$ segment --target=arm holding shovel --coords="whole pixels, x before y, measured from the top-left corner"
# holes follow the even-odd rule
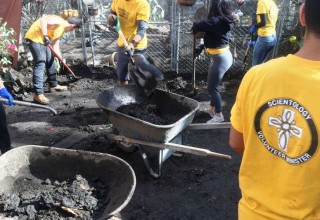
[[[14,105],[13,100],[14,102],[14,98],[12,96],[7,90],[4,85],[2,80],[0,78],[0,97],[7,99],[8,99],[8,101],[3,103],[6,105],[10,105],[10,106]]]
[[[52,55],[49,48],[52,44],[57,52],[61,55],[59,48],[59,40],[63,35],[66,31],[70,31],[80,26],[82,23],[80,18],[74,17],[63,18],[59,16],[55,15],[46,15],[35,21],[28,30],[25,36],[26,41],[29,48],[32,54],[34,64],[33,67],[33,99],[36,103],[44,105],[48,105],[50,101],[44,94],[43,82],[46,81],[43,74],[44,70],[47,70],[47,75],[46,75],[49,85],[50,91],[54,91],[59,92],[67,90],[67,87],[59,85],[57,78],[57,73],[54,62],[48,62],[52,59]]]
[[[128,66],[129,73],[132,78],[137,86],[143,91],[146,96],[150,96],[152,94],[156,87],[159,81],[164,79],[162,72],[150,62],[150,60],[143,55],[145,54],[134,54],[134,43],[135,45],[134,39],[128,44],[121,30],[119,21],[117,18],[117,28],[119,35],[123,41],[124,42],[124,46],[130,58],[130,62]],[[135,39],[139,39],[140,36],[138,34],[134,37],[139,36]]]

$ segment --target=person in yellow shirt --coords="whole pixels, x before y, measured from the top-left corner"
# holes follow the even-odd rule
[[[147,29],[150,15],[150,5],[147,0],[113,0],[111,6],[111,10],[108,16],[108,24],[114,26],[116,23],[116,18],[118,18],[120,23],[120,27],[126,39],[129,44],[129,48],[125,48],[122,40],[120,35],[118,39],[117,58],[117,73],[118,81],[119,85],[126,85],[130,79],[128,72],[128,66],[130,59],[126,51],[131,50],[135,54],[139,54],[146,55],[147,42],[146,29]]]
[[[257,33],[258,37],[254,47],[252,61],[252,66],[254,66],[263,63],[267,57],[268,53],[274,48],[277,42],[276,31],[276,24],[278,17],[278,8],[273,0],[258,0],[256,15],[257,13],[257,23],[253,25],[250,30],[251,35]]]
[[[25,36],[26,41],[29,48],[32,54],[33,58],[33,85],[34,93],[33,100],[38,103],[43,105],[49,104],[49,100],[44,95],[44,91],[43,87],[44,81],[44,70],[47,69],[47,75],[50,89],[57,91],[67,90],[67,86],[62,86],[58,84],[56,79],[57,71],[55,65],[53,52],[52,54],[51,50],[46,45],[52,45],[54,50],[61,55],[59,44],[61,38],[65,31],[70,31],[80,26],[81,24],[81,19],[77,17],[70,17],[66,20],[56,15],[48,15],[39,19],[33,23],[27,32]]]
[[[320,144],[319,140],[320,124],[319,104],[318,95],[320,91],[320,19],[319,12],[320,0],[305,0],[300,9],[300,23],[306,27],[303,47],[295,54],[275,59],[263,64],[252,67],[244,77],[240,85],[234,105],[231,111],[231,123],[232,127],[230,131],[229,144],[242,158],[239,175],[239,181],[242,197],[239,202],[238,211],[239,220],[260,220],[275,219],[279,220],[296,219],[320,219]]]

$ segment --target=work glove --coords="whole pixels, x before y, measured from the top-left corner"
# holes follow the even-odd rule
[[[202,44],[198,46],[195,51],[195,56],[198,57],[203,51],[205,47],[204,48],[204,44]]]
[[[108,19],[106,20],[108,20],[108,24],[111,26],[116,26],[117,20],[117,16],[111,13],[108,15]]]
[[[250,41],[249,43],[248,41],[248,45],[250,48],[254,48],[254,47],[256,43],[256,41]]]
[[[133,44],[130,43],[127,47],[124,47],[125,53],[127,56],[132,57],[134,53],[134,48]]]
[[[14,105],[13,100],[14,100],[11,94],[8,92],[6,88],[2,88],[1,90],[0,88],[0,97],[10,100],[8,102],[4,102],[5,105],[8,105],[13,106]]]
[[[47,45],[52,45],[53,43],[46,34],[45,36],[44,34],[44,43],[47,47]]]
[[[250,29],[250,33],[252,34],[256,33],[257,30],[255,25],[252,25]]]
[[[199,31],[197,27],[197,22],[194,22],[192,27],[190,31],[194,34],[195,34]]]

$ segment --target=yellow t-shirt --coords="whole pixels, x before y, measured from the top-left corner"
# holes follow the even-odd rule
[[[140,20],[147,22],[149,21],[150,13],[150,6],[147,0],[113,0],[111,7],[112,11],[116,12],[117,15],[120,22],[120,27],[128,43],[131,41],[136,34],[138,28],[137,21]],[[146,35],[139,43],[135,48],[138,49],[143,49],[147,47],[147,39]],[[123,47],[123,42],[119,36],[118,41],[119,47]]]
[[[270,36],[276,33],[276,24],[278,16],[278,8],[276,4],[275,4],[273,0],[258,0],[257,11],[256,10],[257,18],[257,23],[261,22],[259,14],[266,14],[266,24],[265,26],[258,29],[258,35],[262,37]]]
[[[34,42],[44,44],[44,36],[41,30],[40,19],[38,19],[33,23],[27,32],[25,36],[25,38],[30,40]],[[54,41],[55,40],[59,38],[63,35],[65,30],[65,26],[64,24],[65,20],[58,16],[56,16],[59,19],[61,19],[61,24],[56,27],[56,28],[47,30],[47,34],[50,40]],[[47,15],[50,16],[54,16],[56,15]]]
[[[319,109],[320,97],[320,62],[308,60],[292,55],[272,60],[264,64],[253,67],[244,77],[238,91],[236,101],[231,111],[231,124],[235,129],[243,134],[245,148],[240,168],[239,179],[242,197],[239,203],[239,220],[259,220],[274,219],[278,220],[299,219],[320,219],[320,163],[319,144],[320,114]]]

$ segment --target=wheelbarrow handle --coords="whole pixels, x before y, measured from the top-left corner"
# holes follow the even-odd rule
[[[48,45],[47,45],[54,55],[57,57],[59,61],[63,63],[64,67],[76,78],[77,78],[69,66],[64,62],[63,62],[62,58],[53,48],[50,44]]]
[[[13,104],[25,106],[39,108],[45,109],[50,111],[55,115],[57,115],[57,111],[54,109],[50,107],[41,105],[28,102],[19,101],[17,100],[13,100]],[[0,102],[7,102],[10,100],[3,98],[1,98],[0,96]]]
[[[222,154],[210,151],[210,150],[184,145],[171,143],[157,143],[134,139],[123,137],[125,136],[111,134],[107,134],[107,137],[114,140],[132,143],[140,144],[142,145],[155,147],[164,149],[165,148],[181,152],[188,153],[201,156],[209,156],[222,159],[231,160],[232,158],[230,155]]]

